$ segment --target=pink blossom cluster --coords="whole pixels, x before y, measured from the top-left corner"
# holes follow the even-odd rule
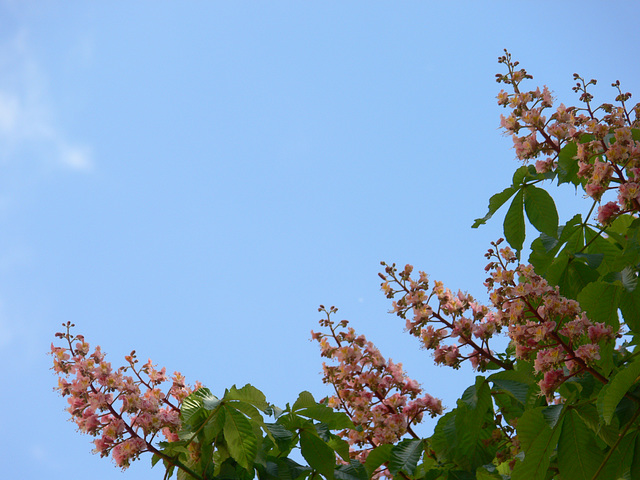
[[[496,311],[495,315],[504,325],[508,325],[508,334],[515,349],[515,358],[534,361],[534,370],[542,377],[539,383],[542,393],[550,398],[558,386],[572,376],[588,371],[600,380],[607,381],[598,373],[595,362],[600,359],[600,343],[614,340],[617,334],[612,327],[599,322],[592,322],[582,310],[577,302],[560,295],[558,287],[549,285],[545,279],[535,273],[532,264],[511,266],[516,260],[509,247],[497,250],[490,249],[486,256],[493,260],[487,266],[490,276],[485,283],[490,292],[490,298]],[[500,241],[493,243],[496,248]]]
[[[508,73],[497,75],[497,82],[509,85],[514,93],[508,93],[503,90],[498,94],[498,104],[512,109],[510,116],[501,115],[501,127],[512,136],[517,157],[523,161],[536,160],[536,170],[540,173],[554,171],[558,166],[557,162],[560,151],[569,142],[574,141],[577,146],[577,154],[574,158],[578,167],[578,176],[584,180],[584,188],[587,195],[599,202],[607,190],[617,190],[617,200],[609,202],[598,209],[598,221],[603,225],[608,225],[618,214],[640,211],[640,141],[633,139],[633,129],[640,129],[640,103],[629,109],[626,104],[632,94],[622,92],[618,80],[611,85],[619,91],[616,97],[617,106],[606,103],[594,108],[592,104],[593,96],[587,91],[589,86],[596,84],[596,80],[586,81],[576,73],[573,79],[577,81],[574,91],[580,93],[580,101],[586,105],[582,108],[559,106],[550,114],[545,115],[553,106],[553,99],[546,85],[543,90],[527,91],[521,90],[520,85],[523,80],[533,78],[523,69],[518,69],[518,62],[513,62],[507,51],[498,61],[507,66]]]
[[[381,286],[387,297],[393,299],[400,293],[400,298],[393,302],[392,312],[405,320],[406,329],[410,334],[419,338],[424,348],[434,351],[434,360],[436,364],[449,366],[457,369],[464,360],[469,360],[475,369],[483,370],[490,361],[504,368],[509,368],[511,365],[496,357],[490,348],[489,341],[493,335],[500,332],[504,326],[498,317],[485,306],[479,303],[470,295],[461,291],[454,293],[437,280],[431,288],[427,273],[420,271],[417,279],[412,278],[413,267],[407,264],[401,272],[394,264],[388,265],[382,261],[386,273],[379,274],[383,281]]]
[[[376,347],[362,335],[357,335],[352,327],[347,327],[349,321],[343,320],[337,323],[331,320],[331,315],[337,312],[337,308],[331,306],[328,310],[322,305],[319,310],[325,313],[327,317],[320,321],[321,327],[328,329],[328,333],[311,332],[313,339],[319,342],[322,356],[338,362],[338,366],[330,366],[323,362],[324,382],[333,385],[336,394],[328,398],[328,405],[346,412],[358,429],[345,430],[342,434],[352,446],[357,447],[353,452],[354,457],[364,461],[370,449],[382,444],[395,443],[407,433],[417,438],[411,427],[421,422],[425,413],[433,417],[442,413],[442,402],[428,394],[422,394],[422,389],[416,381],[407,377],[402,368],[402,364],[385,359]]]
[[[494,356],[488,345],[489,339],[506,328],[514,349],[515,359],[534,361],[534,369],[540,378],[539,385],[542,393],[550,398],[560,384],[572,376],[588,371],[600,380],[605,380],[597,371],[595,363],[599,358],[600,342],[613,340],[616,335],[610,326],[589,320],[576,301],[567,299],[560,295],[557,287],[550,286],[547,281],[535,273],[531,265],[513,266],[517,258],[509,247],[498,249],[501,238],[486,255],[491,261],[486,268],[491,276],[485,281],[493,308],[480,305],[468,295],[460,292],[454,294],[437,281],[431,289],[425,272],[420,272],[418,281],[411,278],[412,268],[409,264],[400,273],[394,265],[386,265],[382,288],[390,299],[401,293],[401,298],[393,304],[393,311],[406,320],[406,326],[411,334],[421,339],[424,347],[433,350],[436,363],[458,368],[462,360],[469,359],[475,368],[481,368],[492,361],[504,369],[512,369],[512,364],[507,358]],[[456,343],[443,345],[445,339],[454,339]]]
[[[65,346],[50,345],[53,358],[53,369],[58,376],[58,392],[68,400],[67,410],[80,431],[96,437],[94,453],[99,453],[102,457],[111,455],[116,464],[124,469],[144,451],[159,453],[152,443],[159,432],[169,441],[178,441],[177,433],[180,428],[180,404],[192,391],[181,374],[176,372],[169,379],[164,368],[157,370],[150,360],[138,369],[137,362],[135,351],[125,357],[128,365],[114,370],[98,345],[90,354],[90,347],[82,335],[72,335],[70,331],[74,324],[66,323],[66,331],[55,336],[65,341]],[[160,389],[161,385],[170,380],[172,384],[166,394]],[[133,375],[124,375],[129,370]]]

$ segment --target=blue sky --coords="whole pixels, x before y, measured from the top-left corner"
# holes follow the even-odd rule
[[[322,2],[40,2],[0,1],[0,360],[4,363],[0,448],[7,477],[61,479],[88,472],[97,479],[125,478],[109,461],[91,455],[90,437],[78,435],[64,413],[65,401],[52,391],[55,381],[46,352],[61,322],[72,321],[92,345],[100,344],[115,366],[131,350],[218,392],[234,384],[254,383],[274,404],[283,405],[305,389],[321,397],[329,392],[320,379],[321,360],[308,332],[318,324],[317,304],[333,305],[356,327],[449,407],[473,378],[473,372],[443,370],[403,332],[403,322],[387,313],[390,305],[379,290],[379,261],[411,263],[453,288],[484,298],[484,251],[501,233],[501,215],[480,230],[470,230],[473,219],[484,215],[489,196],[506,186],[517,164],[509,139],[500,135],[496,60],[506,46],[534,76],[531,86],[547,84],[564,103],[574,103],[572,73],[600,79],[596,93],[602,102],[614,98],[609,83],[620,78],[624,89],[640,95],[637,20],[640,9],[634,2]],[[583,204],[568,187],[557,196],[561,220]],[[145,457],[123,475],[132,479],[162,478]]]

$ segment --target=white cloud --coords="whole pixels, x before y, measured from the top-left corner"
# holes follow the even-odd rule
[[[46,87],[47,80],[28,44],[28,34],[23,30],[0,45],[0,157],[6,162],[15,162],[27,151],[31,159],[35,155],[40,161],[49,161],[53,158],[57,165],[73,170],[84,171],[90,170],[93,165],[90,148],[72,140],[56,125],[55,116]]]

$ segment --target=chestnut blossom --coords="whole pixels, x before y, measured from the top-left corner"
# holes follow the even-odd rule
[[[416,437],[411,427],[421,422],[425,413],[433,417],[441,414],[443,409],[441,401],[423,392],[418,382],[406,376],[400,363],[394,363],[391,359],[386,360],[375,346],[362,335],[357,335],[353,328],[349,327],[346,320],[335,323],[330,316],[338,311],[334,306],[327,310],[322,305],[319,310],[325,313],[327,317],[320,321],[320,325],[329,332],[311,332],[312,339],[319,342],[322,356],[339,364],[335,365],[323,364],[324,377],[323,382],[333,385],[336,394],[327,399],[328,406],[346,412],[358,429],[354,430],[346,430],[340,433],[351,445],[352,457],[364,462],[370,450],[378,445],[394,443],[407,434]],[[411,269],[406,268],[406,274],[410,275]]]
[[[406,321],[408,332],[420,339],[424,348],[434,351],[434,363],[458,368],[465,359],[470,361],[474,369],[483,370],[490,362],[504,369],[512,369],[512,360],[494,355],[489,346],[489,339],[505,330],[515,351],[515,358],[534,362],[534,370],[539,376],[539,385],[542,393],[550,398],[560,384],[572,376],[587,371],[597,375],[593,362],[599,359],[600,343],[613,340],[617,334],[610,326],[589,320],[576,301],[562,297],[558,289],[536,274],[532,265],[515,265],[517,259],[510,247],[498,248],[501,238],[485,256],[491,260],[485,269],[490,273],[485,283],[492,303],[491,307],[480,305],[470,296],[459,291],[456,295],[437,280],[431,288],[427,278],[421,271],[421,280],[412,280],[409,267],[400,271],[393,265],[385,265],[385,273],[381,275],[388,298],[401,297],[393,302],[393,311]]]
[[[182,400],[194,390],[185,384],[183,376],[178,372],[168,378],[165,368],[158,370],[150,360],[140,368],[136,367],[137,360],[134,352],[125,357],[128,365],[114,370],[98,345],[90,355],[90,347],[82,335],[73,335],[69,332],[74,325],[70,323],[64,324],[67,332],[55,334],[67,345],[55,346],[52,342],[53,370],[58,376],[58,391],[68,401],[67,411],[80,431],[95,437],[93,451],[103,457],[111,455],[116,465],[125,469],[144,451],[159,452],[152,442],[159,433],[168,441],[177,441],[180,427],[180,407]],[[167,382],[171,382],[168,390],[165,394],[160,387]],[[126,375],[129,370],[133,375]]]
[[[598,210],[598,222],[607,227],[619,214],[640,212],[640,186],[638,173],[640,169],[640,141],[633,139],[633,129],[640,129],[640,103],[629,109],[626,103],[631,97],[631,93],[622,93],[620,83],[616,81],[612,85],[619,93],[616,98],[617,106],[605,103],[597,107],[592,106],[593,96],[587,91],[589,86],[597,84],[595,80],[586,81],[576,73],[573,79],[577,81],[574,91],[580,94],[580,101],[586,104],[584,108],[566,107],[563,103],[553,111],[553,99],[548,89],[529,91],[522,90],[521,84],[524,80],[534,78],[523,69],[517,68],[518,62],[511,61],[511,56],[507,51],[498,61],[507,67],[507,74],[497,74],[497,81],[510,86],[512,93],[501,90],[497,97],[499,106],[513,109],[508,116],[501,115],[500,125],[506,134],[512,136],[516,156],[523,161],[534,161],[537,173],[557,172],[559,154],[569,142],[573,142],[578,150],[574,159],[578,164],[577,177],[582,180],[585,193],[594,200],[599,202],[608,190],[617,191],[617,202],[610,202]]]

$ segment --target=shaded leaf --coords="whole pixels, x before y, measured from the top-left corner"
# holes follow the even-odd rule
[[[390,460],[388,466],[390,473],[394,475],[401,471],[413,476],[418,462],[424,450],[424,444],[423,440],[415,439],[406,439],[403,440],[392,448]]]
[[[608,426],[611,423],[613,416],[618,405],[626,393],[638,382],[640,375],[640,359],[636,359],[635,361],[627,365],[621,370],[603,387],[598,395],[597,402],[598,411],[601,417]]]
[[[612,326],[614,332],[618,330],[619,326],[618,313],[617,313],[622,292],[621,288],[615,285],[599,281],[591,283],[584,288],[577,297],[581,307],[587,314],[590,320],[597,322],[603,322],[608,325]]]
[[[514,480],[543,480],[546,476],[550,461],[550,456],[554,453],[561,430],[562,420],[557,423],[555,428],[550,428],[545,419],[542,412],[542,408],[536,408],[525,412],[519,420],[517,426],[518,437],[521,443],[521,448],[524,453],[524,459],[520,462],[516,462],[511,479]]]
[[[571,408],[563,420],[562,431],[558,443],[558,463],[561,479],[591,480],[604,458],[604,453],[597,447],[594,435],[587,427],[578,414]]]
[[[523,188],[524,194],[524,205],[527,216],[530,222],[537,230],[546,234],[551,237],[555,237],[558,232],[558,213],[554,202],[552,198],[546,190],[530,185]]]
[[[558,156],[558,166],[557,170],[558,174],[558,185],[565,183],[571,183],[576,186],[580,184],[581,180],[577,176],[579,169],[578,161],[574,158],[577,154],[577,146],[575,142],[571,141],[562,148]]]
[[[542,414],[550,428],[554,428],[557,424],[561,416],[563,411],[564,405],[560,404],[561,405],[553,405],[546,407],[542,409]]]
[[[368,480],[369,478],[364,466],[359,462],[355,460],[352,460],[349,465],[341,465],[335,469],[334,474],[335,478],[342,480]]]
[[[316,470],[327,478],[332,479],[334,474],[335,460],[336,459],[334,450],[330,447],[320,438],[307,430],[300,430],[300,437],[301,454],[313,469]]]
[[[369,454],[365,462],[365,467],[368,475],[371,476],[378,467],[385,463],[389,461],[391,457],[391,451],[394,445],[388,444],[383,444],[373,449]]]
[[[535,379],[530,375],[522,371],[510,370],[506,370],[497,373],[490,376],[487,380],[493,382],[495,387],[507,392],[513,396],[517,400],[523,404],[526,404],[526,402],[530,387],[535,383]]]
[[[640,289],[636,288],[633,292],[625,291],[622,292],[620,300],[620,309],[626,325],[634,333],[640,333]]]

